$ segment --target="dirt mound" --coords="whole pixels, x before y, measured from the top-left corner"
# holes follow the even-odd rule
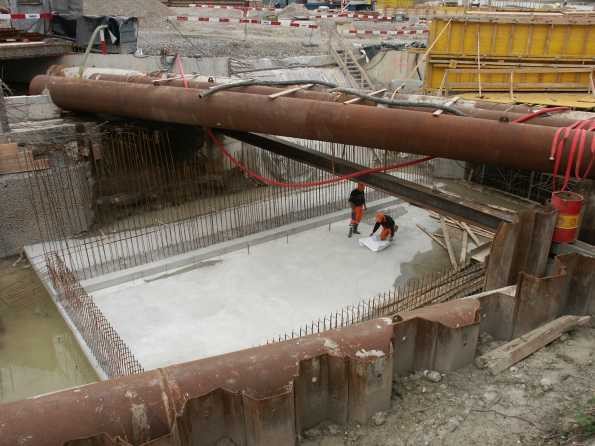
[[[292,18],[296,16],[308,16],[308,10],[301,4],[293,3],[282,9],[283,10],[277,15],[281,18]]]
[[[172,14],[169,8],[158,0],[84,0],[83,5],[83,11],[85,15],[95,15],[132,16],[142,18],[149,17],[155,15],[166,17]]]

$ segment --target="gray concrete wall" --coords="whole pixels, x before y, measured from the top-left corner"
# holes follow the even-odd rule
[[[433,174],[434,178],[439,179],[441,178],[446,179],[465,179],[466,163],[461,161],[442,158],[440,158],[433,161]]]
[[[73,236],[88,229],[93,221],[91,193],[92,185],[91,166],[90,162],[77,161],[87,156],[99,139],[95,135],[95,126],[91,123],[74,122],[61,119],[40,121],[25,121],[11,124],[11,133],[7,136],[8,142],[16,142],[21,150],[30,149],[36,158],[48,158],[51,169],[42,171],[18,173],[0,175],[0,258],[20,253],[24,245],[49,238]],[[44,97],[33,97],[26,108],[29,114],[41,117],[54,112]]]
[[[35,96],[14,96],[6,97],[5,99],[9,123],[18,123],[24,121],[38,121],[42,120],[55,119],[60,117],[60,109],[53,104],[48,96],[44,95],[37,95]]]
[[[24,245],[57,236],[72,236],[88,229],[93,222],[93,214],[88,197],[90,193],[91,178],[90,163],[84,162],[70,168],[35,172],[0,175],[0,216],[0,258],[20,253]]]

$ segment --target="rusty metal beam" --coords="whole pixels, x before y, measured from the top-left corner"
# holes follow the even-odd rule
[[[412,111],[282,97],[274,100],[262,95],[243,94],[240,101],[237,94],[222,91],[202,99],[195,90],[103,81],[78,80],[52,77],[38,76],[31,83],[46,85],[55,104],[63,109],[78,112],[104,113],[147,120],[176,123],[327,141],[448,158],[513,168],[552,172],[553,164],[549,152],[556,129],[552,127],[506,123],[474,118],[432,114]],[[588,165],[593,155],[587,150],[582,165]],[[593,136],[589,133],[585,142],[589,148]],[[567,157],[563,156],[560,169],[565,169]],[[594,169],[589,178],[595,178]],[[572,140],[574,129],[568,141]]]
[[[408,202],[470,223],[496,230],[502,221],[513,221],[513,216],[501,212],[464,199],[458,199],[438,192],[434,192],[424,187],[388,174],[379,173],[360,176],[358,180],[373,187],[384,191],[394,196],[402,198]],[[322,153],[282,139],[249,133],[224,130],[225,135],[263,149],[338,175],[343,175],[361,171],[367,167]]]

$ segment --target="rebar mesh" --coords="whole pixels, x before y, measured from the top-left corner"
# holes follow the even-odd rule
[[[440,271],[428,273],[420,277],[412,279],[402,286],[381,294],[352,306],[348,306],[305,325],[266,342],[278,342],[347,326],[380,317],[391,317],[397,313],[416,309],[428,305],[444,302],[479,292],[483,290],[485,275],[485,267],[483,263],[471,263],[454,271],[448,267]]]
[[[129,348],[81,285],[77,279],[68,269],[60,257],[56,253],[47,255],[45,261],[49,278],[57,294],[58,302],[68,315],[89,348],[102,369],[110,378],[138,373],[145,371]]]
[[[131,126],[104,129],[102,149],[93,148],[88,159],[58,162],[52,160],[48,170],[30,173],[32,200],[40,226],[44,254],[58,252],[72,273],[82,280],[159,260],[168,257],[347,208],[347,198],[354,185],[350,182],[297,190],[265,186],[247,177],[211,148],[203,146],[200,133],[192,130],[149,129]],[[254,170],[281,181],[311,181],[332,178],[333,174],[236,141],[234,148],[235,155]],[[367,167],[383,166],[414,155],[393,154],[366,148],[312,141],[299,141],[308,146]],[[430,183],[432,165],[408,168],[394,174],[406,179],[425,184]],[[368,188],[367,196],[368,202],[387,197],[386,193]]]
[[[475,169],[472,179],[477,183],[497,189],[511,194],[520,197],[543,204],[549,202],[554,188],[554,177],[556,181],[557,188],[561,187],[564,181],[563,176],[555,176],[552,174],[540,172],[515,169],[501,168],[482,164],[479,168]],[[575,179],[570,179],[568,186],[568,190],[573,191],[577,191],[581,183]]]

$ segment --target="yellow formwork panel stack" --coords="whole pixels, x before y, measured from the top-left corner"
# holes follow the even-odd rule
[[[391,15],[398,9],[406,9],[414,7],[414,0],[376,0],[376,10],[383,14],[387,15]]]
[[[427,57],[426,75],[424,83],[426,92],[443,94],[466,91],[506,91],[513,95],[515,91],[568,91],[591,92],[595,89],[593,80],[595,65],[595,15],[569,15],[556,13],[510,14],[491,13],[471,14],[464,17],[438,17],[431,22],[429,45],[435,41]]]
[[[480,56],[485,58],[526,59],[540,60],[549,59],[595,62],[595,19],[586,19],[546,20],[545,18],[528,20],[500,18],[496,17],[490,20],[475,18],[455,18],[450,22],[445,18],[437,18],[432,21],[430,29],[430,41],[441,32],[444,27],[448,28],[432,50],[431,55],[447,55],[476,58],[478,51],[478,38]]]

